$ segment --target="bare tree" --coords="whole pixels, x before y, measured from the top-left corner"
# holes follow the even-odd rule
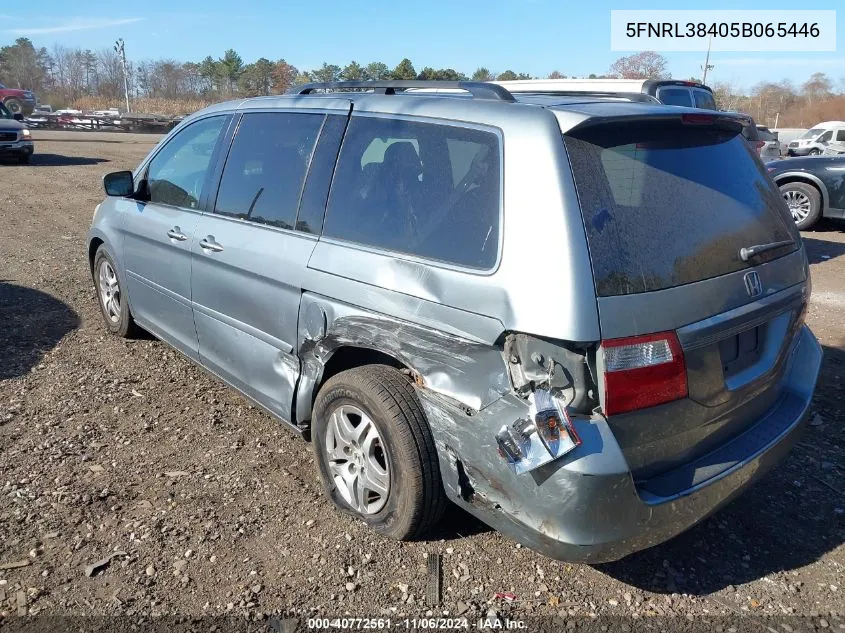
[[[609,74],[617,78],[634,79],[667,79],[671,77],[667,69],[667,59],[658,53],[651,51],[644,51],[620,58],[610,66]]]

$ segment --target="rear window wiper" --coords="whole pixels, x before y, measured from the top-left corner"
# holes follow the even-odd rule
[[[781,241],[741,248],[739,254],[741,259],[747,262],[752,258],[765,252],[786,246],[793,245],[795,241],[791,240],[784,241]]]

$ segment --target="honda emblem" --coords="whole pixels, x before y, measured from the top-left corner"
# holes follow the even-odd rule
[[[746,290],[749,296],[753,298],[761,295],[763,290],[762,284],[758,274],[756,271],[750,271],[744,275],[744,281]]]

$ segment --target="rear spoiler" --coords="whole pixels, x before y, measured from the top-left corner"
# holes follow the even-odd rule
[[[565,133],[601,125],[641,123],[679,123],[699,128],[712,126],[739,134],[743,128],[743,118],[726,112],[690,110],[684,109],[679,112],[670,112],[676,108],[668,108],[659,112],[626,113],[628,114],[601,116],[591,116],[577,123],[564,132]]]

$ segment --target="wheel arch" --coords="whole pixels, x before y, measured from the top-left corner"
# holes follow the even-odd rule
[[[415,375],[414,371],[404,363],[395,355],[379,349],[361,344],[344,344],[333,348],[326,357],[321,357],[319,362],[313,363],[305,363],[296,393],[295,413],[297,425],[302,426],[310,420],[317,395],[324,384],[335,375],[347,370],[370,365],[387,365],[405,373],[410,377]]]
[[[88,249],[88,256],[89,270],[93,276],[93,272],[94,260],[96,253],[100,246],[106,242],[102,238],[98,236],[94,236],[89,240]]]
[[[823,182],[815,175],[804,172],[785,172],[774,177],[775,184],[779,187],[790,183],[801,182],[815,187],[821,193],[822,204],[821,215],[824,217],[829,207],[829,197],[827,188]]]

